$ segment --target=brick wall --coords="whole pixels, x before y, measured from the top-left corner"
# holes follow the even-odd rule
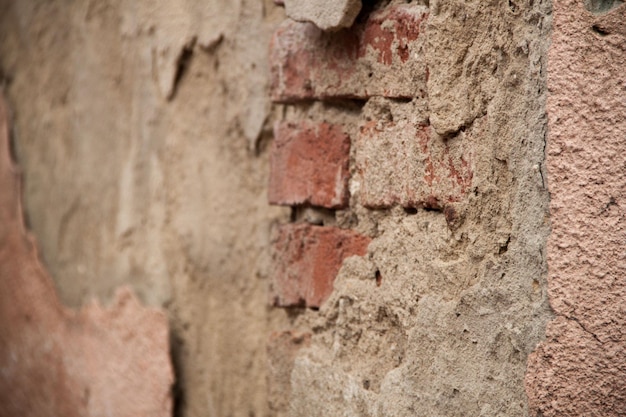
[[[291,207],[291,218],[276,228],[273,236],[270,305],[285,312],[285,320],[269,341],[269,367],[281,376],[269,380],[271,409],[278,415],[527,415],[523,381],[526,357],[538,340],[549,313],[543,289],[544,258],[540,256],[548,229],[544,220],[547,201],[542,164],[544,156],[543,84],[543,44],[544,28],[544,17],[549,15],[546,1],[519,6],[517,2],[428,2],[400,1],[366,2],[351,28],[325,32],[311,23],[286,19],[274,33],[269,51],[270,93],[276,116],[270,156],[269,204]]]
[[[334,281],[345,259],[351,256],[366,256],[372,236],[332,224],[337,211],[345,212],[362,207],[369,210],[385,210],[400,206],[406,210],[429,209],[443,212],[450,228],[458,221],[455,204],[465,199],[472,186],[472,149],[463,132],[456,138],[439,135],[429,124],[426,97],[428,70],[424,60],[422,34],[429,9],[421,5],[402,4],[363,13],[351,28],[337,32],[324,32],[312,24],[286,20],[275,33],[270,47],[271,97],[275,104],[282,106],[283,118],[275,122],[270,158],[269,203],[292,207],[292,222],[280,226],[276,232],[273,245],[273,275],[271,287],[271,304],[277,307],[318,309],[332,293]],[[303,346],[301,339],[310,340],[310,333],[296,335],[290,330],[271,336],[269,344],[270,369],[281,369],[288,377],[270,379],[270,404],[277,411],[286,410],[288,401],[276,391],[290,392],[288,375],[293,367],[295,352]],[[325,215],[309,217],[297,215],[304,210]],[[381,285],[382,276],[375,273],[376,285]],[[301,110],[317,105],[312,111]]]
[[[316,120],[297,119],[276,121],[270,160],[269,202],[276,205],[317,207],[335,210],[349,208],[355,201],[370,209],[386,209],[396,206],[442,210],[464,199],[472,184],[471,151],[463,140],[451,140],[436,133],[415,107],[424,101],[428,71],[423,59],[423,41],[420,36],[429,11],[424,5],[393,5],[367,14],[350,29],[331,33],[324,32],[312,24],[286,20],[277,30],[272,40],[270,55],[271,75],[271,96],[275,103],[283,103],[286,107],[308,105],[312,102],[338,102],[341,113],[341,100],[372,100],[371,105],[346,125],[329,123],[321,113]],[[274,245],[274,275],[272,298],[275,305],[319,307],[332,291],[332,283],[344,259],[353,255],[365,255],[369,238],[357,233],[331,226],[309,226],[290,224],[281,227]],[[383,99],[379,106],[372,105],[377,99]]]

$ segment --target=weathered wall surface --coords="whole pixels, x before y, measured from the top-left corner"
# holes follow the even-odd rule
[[[546,55],[551,19],[550,1],[368,1],[350,29],[325,34],[310,23],[284,21],[284,12],[271,1],[238,0],[138,2],[115,0],[92,2],[33,2],[0,1],[0,67],[16,117],[16,151],[26,175],[26,210],[64,302],[77,307],[93,294],[107,300],[119,284],[131,284],[145,302],[168,307],[171,327],[180,416],[327,415],[383,416],[442,415],[524,416],[529,413],[523,384],[527,358],[545,333],[545,323],[552,317],[547,301],[545,245],[549,229],[545,158]],[[289,171],[304,166],[308,173]]]
[[[533,412],[544,416],[572,416],[591,415],[614,416],[626,415],[626,308],[626,263],[624,245],[626,230],[624,200],[626,182],[626,5],[616,1],[588,1],[586,9],[582,1],[560,0],[554,4],[554,28],[549,55],[547,108],[549,119],[547,158],[552,230],[548,244],[549,284],[550,302],[557,316],[547,327],[547,339],[531,357],[526,383]]]
[[[267,415],[265,342],[268,333],[267,290],[267,250],[272,222],[284,212],[267,205],[268,157],[264,150],[272,127],[264,124],[269,113],[267,48],[275,25],[285,15],[270,1],[175,1],[145,2],[113,1],[0,1],[0,66],[9,102],[15,113],[15,149],[25,177],[25,209],[31,227],[41,243],[43,256],[65,305],[79,306],[95,295],[107,304],[120,284],[130,284],[144,302],[168,307],[178,384],[176,393],[181,415],[238,416]]]
[[[94,417],[107,415],[126,416],[170,416],[172,407],[171,387],[174,379],[169,353],[168,322],[163,310],[142,307],[128,289],[118,291],[113,307],[103,308],[95,302],[77,311],[63,307],[56,294],[52,280],[40,262],[35,239],[25,230],[21,199],[21,180],[18,168],[13,164],[9,144],[9,115],[3,98],[0,94],[0,416],[42,417],[47,416],[77,416]]]
[[[273,301],[278,307],[291,306],[292,323],[271,336],[269,351],[274,380],[270,380],[272,411],[277,415],[308,416],[342,415],[347,416],[523,416],[529,413],[523,386],[527,357],[541,339],[551,314],[547,303],[545,244],[549,229],[545,175],[545,62],[551,13],[549,2],[453,1],[397,2],[364,5],[365,10],[349,30],[326,34],[310,24],[285,21],[275,33],[270,54],[273,101],[282,104],[271,160],[272,184],[281,184],[282,195],[271,192],[273,204],[293,205],[301,200],[316,201],[320,209],[295,210],[291,224],[282,227],[274,243]],[[339,227],[371,238],[366,255],[346,258],[323,303],[316,296],[328,272],[307,266],[322,263],[319,255],[332,240],[317,236],[336,234]],[[344,132],[351,138],[349,201],[342,203],[343,178],[340,174],[327,178],[313,171],[305,182],[290,166],[322,166],[321,172],[342,172],[334,158],[324,158],[307,151],[312,135],[321,145],[344,138],[335,132]],[[300,221],[317,223],[304,238]],[[338,259],[326,256],[326,263],[336,263]],[[350,250],[346,244],[334,252]],[[306,196],[290,190],[307,190]]]

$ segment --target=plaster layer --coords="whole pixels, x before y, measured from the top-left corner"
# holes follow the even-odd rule
[[[77,312],[62,306],[55,292],[51,278],[39,261],[36,240],[25,230],[21,201],[21,183],[18,168],[12,164],[9,148],[9,121],[4,99],[0,95],[0,416],[49,417],[61,415],[91,417],[114,415],[123,417],[140,416],[170,416],[172,409],[171,387],[173,383],[172,367],[170,362],[167,318],[162,310],[143,307],[128,288],[117,292],[113,306],[104,308],[94,301]]]
[[[267,205],[268,157],[267,146],[271,131],[267,52],[272,31],[285,12],[270,0],[189,0],[142,2],[128,0],[39,2],[0,0],[0,74],[15,115],[15,151],[24,173],[25,209],[29,224],[41,243],[41,254],[64,304],[77,308],[95,297],[108,304],[120,285],[129,284],[144,303],[166,308],[171,329],[170,344],[177,377],[175,399],[177,415],[240,416],[268,416],[265,342],[273,317],[267,305],[270,230],[276,219],[288,216],[288,211]]]
[[[548,62],[548,101],[549,128],[547,154],[548,176],[551,198],[550,206],[552,230],[548,243],[549,287],[550,302],[558,318],[547,328],[547,339],[530,358],[526,385],[533,414],[545,416],[572,416],[589,415],[618,416],[626,414],[626,317],[626,253],[623,248],[626,235],[626,79],[626,6],[620,2],[590,2],[595,14],[585,9],[583,1],[559,0],[554,3],[554,27]]]
[[[337,30],[351,26],[361,9],[361,0],[285,0],[284,5],[288,16],[297,21],[305,21],[313,23],[322,30]]]

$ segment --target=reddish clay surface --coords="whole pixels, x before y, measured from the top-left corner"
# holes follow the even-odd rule
[[[557,318],[547,326],[547,340],[541,344],[529,359],[526,386],[532,415],[551,416],[626,416],[626,79],[626,3],[606,13],[595,15],[584,9],[582,0],[555,0],[554,5],[553,37],[549,52],[547,110],[548,114],[547,163],[549,187],[551,195],[551,216],[552,230],[547,247],[550,301]]]
[[[352,28],[334,33],[325,33],[312,24],[287,21],[278,29],[273,38],[270,52],[272,97],[274,101],[287,102],[309,99],[322,99],[331,97],[364,98],[375,95],[381,96],[410,98],[424,95],[427,69],[422,59],[420,35],[421,24],[427,16],[427,9],[417,5],[406,5],[388,8],[372,14],[365,23],[355,24]]]
[[[394,56],[397,55],[403,63],[409,60],[411,43],[417,40],[420,33],[420,24],[425,15],[419,15],[408,13],[406,8],[400,7],[385,9],[384,12],[372,15],[365,26],[360,40],[359,57],[365,57],[370,47],[378,52],[378,62],[387,65],[393,64]]]
[[[390,121],[373,121],[362,125],[357,141],[357,170],[360,174],[362,203],[367,207],[378,208],[386,208],[397,204],[408,207],[444,208],[447,204],[462,201],[471,187],[473,174],[470,163],[472,156],[469,143],[460,138],[452,144],[435,134],[430,126],[418,126]]]
[[[167,317],[161,310],[142,307],[129,290],[120,290],[113,305],[105,309],[94,302],[79,311],[68,310],[59,303],[51,278],[39,261],[35,239],[25,231],[20,198],[20,183],[19,172],[12,162],[9,154],[8,119],[5,104],[0,96],[0,416],[40,417],[47,416],[127,416],[170,416],[172,409],[170,389],[174,380],[169,358]]]
[[[348,196],[350,139],[340,126],[323,123],[315,123],[307,121],[284,122],[275,124],[274,135],[275,139],[273,143],[270,160],[269,203],[280,205],[294,205],[309,204],[329,208],[342,208],[348,204]]]
[[[306,224],[291,224],[280,227],[274,247],[274,279],[272,291],[272,297],[275,305],[284,307],[293,306],[319,307],[328,297],[333,289],[333,283],[344,259],[350,256],[356,255],[364,256],[371,239],[350,230],[341,229],[334,227],[314,226]]]

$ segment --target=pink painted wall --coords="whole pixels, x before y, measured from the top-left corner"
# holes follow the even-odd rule
[[[547,161],[552,231],[548,243],[549,296],[557,318],[548,325],[546,332],[547,339],[530,358],[526,386],[533,415],[554,416],[613,416],[626,415],[626,3],[603,12],[589,12],[581,0],[555,0],[552,41],[548,57],[548,114]]]
[[[128,288],[118,291],[113,305],[105,309],[94,301],[77,311],[64,307],[57,296],[51,277],[40,261],[36,239],[25,230],[21,200],[21,180],[18,169],[11,160],[9,149],[9,117],[3,97],[0,94],[0,416],[45,417],[67,416],[95,417],[100,416],[138,417],[170,416],[172,408],[171,387],[173,383],[173,373],[169,355],[169,338],[167,317],[161,309],[143,307]]]

